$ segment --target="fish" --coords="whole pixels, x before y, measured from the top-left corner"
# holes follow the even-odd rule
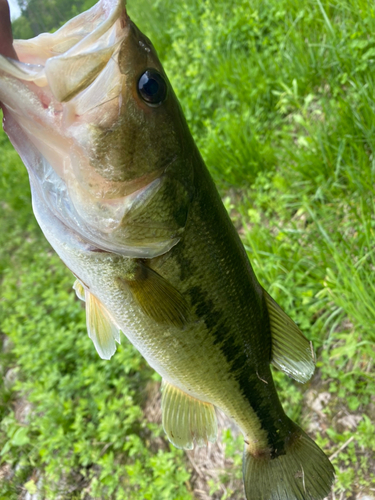
[[[34,214],[46,238],[75,277],[74,288],[78,297],[85,302],[88,334],[101,358],[109,360],[114,354],[122,332],[162,378],[162,424],[168,438],[175,447],[187,450],[215,441],[217,437],[216,407],[220,409],[238,426],[244,437],[243,478],[246,500],[318,500],[328,496],[334,477],[334,468],[325,454],[307,434],[285,414],[277,394],[269,365],[275,366],[300,383],[308,381],[314,372],[315,358],[313,347],[293,321],[258,282],[240,238],[229,217],[213,181],[195,144],[179,103],[151,42],[130,19],[123,0],[100,0],[94,7],[72,19],[53,34],[45,33],[29,40],[7,41],[0,60],[0,92],[5,130],[28,170]]]

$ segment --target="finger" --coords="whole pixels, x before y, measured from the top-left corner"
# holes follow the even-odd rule
[[[0,54],[14,59],[18,59],[17,55],[13,47],[13,39],[11,27],[10,15],[9,6],[7,0],[0,0]]]

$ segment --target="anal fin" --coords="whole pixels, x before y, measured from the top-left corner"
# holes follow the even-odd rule
[[[217,437],[217,424],[215,410],[212,404],[203,402],[189,395],[167,382],[163,380],[162,393],[162,413],[163,427],[171,443],[178,448],[185,449],[193,449],[195,443],[199,446],[205,445],[209,442],[215,442]]]
[[[297,326],[266,291],[264,291],[267,306],[269,315],[272,339],[272,352],[271,363],[278,368],[297,381],[303,383],[307,382],[313,374],[315,369],[315,356],[312,344],[302,333]]]

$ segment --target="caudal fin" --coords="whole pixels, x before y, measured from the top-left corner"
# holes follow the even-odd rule
[[[243,473],[246,496],[247,500],[322,500],[329,494],[334,477],[334,468],[325,454],[295,423],[295,430],[286,449],[286,453],[273,458],[269,456],[263,456],[256,457],[249,453],[245,445],[243,463]]]

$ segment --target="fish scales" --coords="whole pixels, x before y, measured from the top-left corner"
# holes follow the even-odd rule
[[[328,494],[335,472],[324,452],[283,412],[269,368],[271,363],[300,382],[306,382],[312,375],[315,361],[311,345],[296,326],[257,281],[243,246],[191,136],[180,107],[151,43],[130,20],[121,0],[101,0],[98,4],[57,31],[32,40],[15,42],[13,51],[11,37],[0,45],[0,52],[12,58],[0,56],[0,99],[4,113],[6,131],[29,171],[34,213],[47,239],[77,279],[74,286],[78,297],[86,302],[88,333],[101,357],[109,360],[114,353],[122,331],[163,379],[162,402],[163,427],[174,446],[187,449],[215,440],[217,432],[215,407],[220,408],[238,425],[244,437],[243,474],[246,500],[320,500]]]
[[[235,312],[242,310],[240,304],[236,305],[236,299],[243,297],[232,277],[234,272],[225,265],[218,266],[218,261],[228,262],[224,254],[233,252],[223,231],[218,234],[208,217],[200,225],[202,200],[207,205],[207,195],[202,189],[202,197],[196,199],[191,208],[190,227],[185,232],[181,245],[176,246],[168,256],[155,265],[155,269],[161,272],[166,279],[176,285],[190,297],[192,308],[197,310],[196,321],[182,329],[171,326],[157,325],[138,308],[128,290],[117,286],[117,279],[128,275],[133,260],[103,252],[97,252],[81,246],[70,244],[61,245],[61,235],[63,231],[55,219],[47,227],[45,214],[40,214],[38,206],[34,207],[36,215],[49,239],[61,258],[70,269],[81,268],[80,280],[90,289],[98,290],[98,298],[112,313],[114,318],[132,342],[156,371],[192,396],[220,407],[238,423],[243,422],[242,429],[253,440],[260,439],[252,429],[260,429],[259,418],[244,394],[253,371],[248,359],[252,353],[246,356],[242,353],[246,336],[242,334],[250,329],[246,326],[253,317],[259,317],[252,313],[248,319]],[[201,261],[206,262],[198,291],[195,277],[180,281],[181,266],[189,262],[190,268],[201,268]],[[266,353],[266,364],[259,367],[260,377],[272,380],[268,367],[270,338],[265,342],[267,349],[258,348],[262,357]],[[229,328],[220,320],[214,325],[216,314],[227,309],[228,300],[234,313],[228,317]],[[212,286],[212,280],[207,278],[213,274],[218,275],[228,293],[224,296],[217,288]],[[221,208],[216,191],[214,197],[208,193],[210,211],[215,215],[214,203]],[[264,382],[256,378],[256,385],[264,386]],[[232,224],[228,222],[227,227],[230,232],[234,230]],[[191,239],[195,242],[195,251],[191,251]],[[239,358],[245,358],[246,364],[238,363]],[[256,301],[254,290],[250,287],[250,291]],[[244,279],[244,285],[248,288],[248,280]],[[246,379],[245,388],[240,384]],[[231,259],[229,267],[235,267]],[[226,281],[233,282],[226,287]],[[196,344],[201,347],[197,353]],[[264,369],[265,365],[268,369],[268,375]],[[174,349],[169,350],[172,342]],[[77,266],[77,259],[82,263]],[[256,406],[262,401],[260,397]],[[207,303],[212,305],[207,309]]]

